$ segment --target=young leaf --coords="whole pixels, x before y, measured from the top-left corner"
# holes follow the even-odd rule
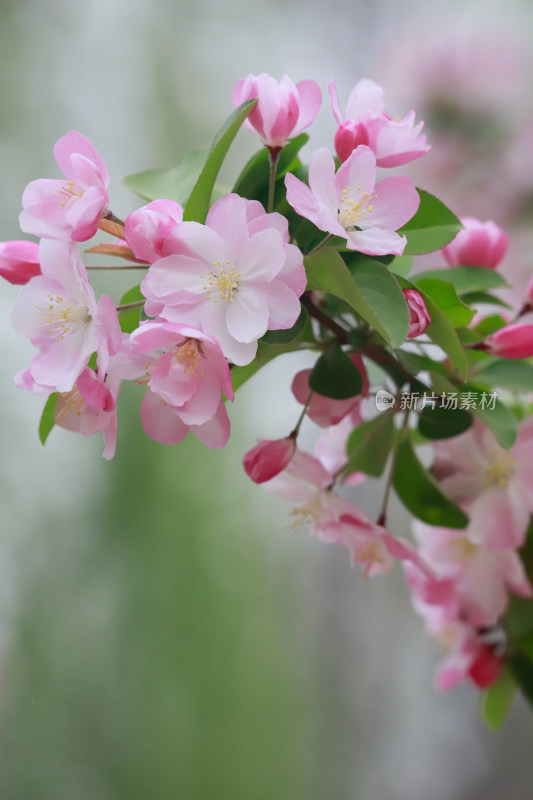
[[[455,528],[465,528],[468,523],[468,516],[448,496],[444,494],[429,472],[424,468],[416,456],[410,441],[406,437],[398,447],[393,476],[393,486],[400,500],[416,517],[431,525]]]
[[[453,240],[462,226],[459,219],[437,198],[424,190],[418,189],[420,197],[420,205],[416,214],[397,232],[407,236],[407,244],[403,255],[415,255],[429,253],[440,249]]]
[[[372,476],[377,477],[381,475],[386,464],[392,447],[395,431],[393,419],[394,415],[393,409],[389,409],[368,422],[362,423],[355,428],[348,440],[347,447],[348,461],[343,471],[343,475],[348,475],[356,471],[360,471]]]
[[[470,308],[459,298],[453,285],[446,281],[433,278],[426,278],[417,282],[417,289],[423,291],[425,295],[429,296],[446,316],[454,328],[465,326],[469,324],[475,312]]]
[[[499,730],[503,725],[507,717],[517,689],[516,681],[511,672],[506,668],[500,676],[496,683],[486,690],[482,696],[481,707],[481,711],[482,717],[489,728],[493,730]]]
[[[331,343],[317,361],[309,378],[309,385],[312,390],[323,396],[339,400],[351,398],[361,393],[363,386],[363,379],[361,373],[337,343]]]
[[[162,198],[173,200],[184,206],[197,180],[208,154],[208,150],[196,150],[187,154],[176,168],[168,169],[149,169],[126,176],[122,182],[132,191],[145,200],[151,201]]]
[[[229,117],[216,134],[208,156],[203,168],[191,192],[184,210],[184,220],[190,220],[204,223],[209,209],[212,192],[220,169],[231,144],[243,123],[257,102],[257,97],[241,104]]]
[[[41,443],[44,445],[48,437],[48,436],[55,424],[54,413],[58,395],[57,393],[52,393],[47,399],[41,417],[38,430]]]
[[[308,280],[308,290],[321,290],[334,295],[345,301],[383,337],[390,347],[398,347],[405,339],[409,325],[409,313],[407,304],[396,279],[384,266],[374,261],[362,261],[353,267],[354,273],[353,277],[339,253],[331,247],[325,247],[304,259]]]
[[[508,389],[519,392],[531,392],[533,389],[533,364],[520,360],[498,359],[476,370],[471,376],[471,380],[481,383]]]

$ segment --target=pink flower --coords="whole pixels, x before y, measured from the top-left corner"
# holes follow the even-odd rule
[[[0,243],[0,276],[12,284],[22,285],[27,283],[29,279],[38,275],[41,273],[39,258],[39,244],[29,241],[14,240]]]
[[[533,508],[533,475],[531,469],[531,455],[533,443],[533,417],[520,423],[517,439],[511,450],[505,450],[499,445],[491,431],[478,420],[464,433],[451,439],[434,442],[433,447],[436,455],[433,470],[444,491],[464,508],[470,519],[470,537],[476,537],[474,543],[497,549],[519,547],[523,544]]]
[[[244,456],[243,463],[244,468],[247,474],[255,483],[260,484],[270,480],[286,468],[294,453],[296,445],[294,436],[276,440],[263,440],[255,447]]]
[[[109,357],[120,348],[121,335],[116,309],[110,297],[104,294],[97,303],[84,266],[74,245],[56,240],[42,239],[39,252],[42,275],[32,278],[23,288],[20,296],[12,311],[12,324],[19,334],[30,339],[39,351],[28,367],[28,375],[20,374],[20,385],[28,389],[29,375],[35,383],[52,391],[68,392],[72,389],[92,354],[96,351],[98,356],[99,378],[103,378],[107,368]]]
[[[347,239],[347,248],[371,255],[402,254],[407,242],[407,238],[395,232],[414,215],[419,205],[419,197],[411,179],[405,176],[393,176],[376,183],[376,159],[372,149],[361,144],[342,165],[336,175],[333,159],[326,147],[319,149],[311,157],[309,167],[309,187],[291,174],[286,174],[287,200],[300,215],[310,220],[321,230]]]
[[[418,291],[409,289],[402,290],[408,305],[410,318],[408,334],[407,335],[408,338],[413,338],[423,333],[431,322],[431,316],[430,316],[425,303],[422,297]]]
[[[356,506],[348,501],[344,501],[343,513],[340,514],[339,520],[346,534],[347,542],[354,563],[357,562],[363,566],[363,574],[365,578],[380,574],[387,574],[394,568],[394,560],[390,553],[385,540],[385,529],[371,520]]]
[[[395,167],[406,163],[427,153],[430,149],[425,135],[419,135],[424,123],[422,122],[415,126],[415,113],[412,109],[404,119],[392,119],[384,110],[383,89],[371,80],[363,79],[356,84],[349,97],[344,116],[341,115],[335,84],[332,80],[328,85],[333,113],[339,125],[334,141],[336,152],[341,162],[346,161],[356,147],[362,144],[369,146],[375,152],[377,167]]]
[[[341,421],[326,428],[315,446],[315,452],[320,462],[331,474],[335,474],[347,464],[347,443],[350,435],[362,421],[359,403],[353,410],[341,419]],[[354,472],[342,481],[346,485],[357,485],[365,479],[366,475],[361,472]]]
[[[369,387],[367,373],[360,355],[356,354],[350,354],[349,358],[361,373],[363,380],[362,394],[343,400],[329,398],[311,390],[309,384],[309,378],[313,369],[306,369],[299,372],[294,377],[291,389],[296,400],[304,406],[309,400],[306,413],[318,426],[325,428],[337,424],[347,415],[353,412],[360,405],[362,396],[367,395]]]
[[[71,131],[56,142],[53,153],[67,180],[41,179],[30,182],[23,193],[22,201],[24,209],[20,216],[20,226],[23,231],[42,237],[76,241],[85,241],[94,236],[109,199],[106,190],[109,180],[107,168],[102,158],[90,141],[79,132]]]
[[[137,259],[151,263],[173,252],[173,234],[176,230],[178,224],[183,218],[183,210],[179,204],[171,200],[162,199],[154,201],[128,215],[125,222],[125,238]]]
[[[225,446],[229,436],[229,418],[220,392],[233,401],[233,390],[228,366],[217,343],[205,334],[186,325],[150,321],[142,323],[131,335],[130,340],[139,353],[147,354],[144,383],[148,385],[149,391],[145,394],[141,407],[141,420],[146,433],[152,438],[165,444],[174,444],[183,440],[190,430],[209,448]]]
[[[489,549],[478,543],[480,538],[473,526],[463,530],[428,526],[416,521],[413,530],[420,544],[419,555],[432,568],[439,579],[453,581],[455,597],[460,607],[462,619],[477,627],[485,627],[495,624],[507,609],[509,591],[524,597],[533,597],[533,591],[525,572],[521,559],[513,548]]]
[[[287,219],[278,214],[266,214],[261,203],[230,194],[222,197],[210,209],[205,226],[195,222],[181,222],[173,239],[174,254],[154,262],[141,285],[141,290],[147,299],[146,313],[152,316],[158,314],[169,322],[184,323],[200,329],[218,340],[225,356],[235,364],[242,365],[249,363],[255,356],[258,339],[268,330],[289,328],[296,322],[301,310],[299,299],[305,288],[306,278],[302,256],[298,248],[289,243]]]
[[[93,371],[86,368],[80,375],[73,389],[59,394],[57,400],[54,412],[54,423],[70,431],[78,432],[85,436],[91,435],[99,430],[103,432],[105,446],[103,456],[108,460],[113,458],[116,449],[117,433],[117,421],[116,396],[118,392],[120,381],[110,379],[105,383],[97,378]]]
[[[503,358],[516,359],[529,358],[533,356],[533,324],[511,324],[498,330],[485,340],[485,345],[488,352]]]
[[[322,100],[322,95],[317,83],[312,80],[302,81],[295,85],[286,74],[279,83],[268,74],[263,73],[257,76],[251,74],[237,82],[233,90],[232,97],[233,106],[237,107],[247,100],[258,98],[258,102],[244,123],[247,129],[257,132],[266,146],[275,149],[282,148],[290,137],[295,137],[308,127],[316,117]]]
[[[453,241],[442,249],[442,253],[447,262],[451,267],[460,266],[478,266],[490,269],[495,269],[503,258],[507,249],[508,237],[493,221],[482,222],[476,218],[466,217],[461,220],[464,229],[459,231]]]

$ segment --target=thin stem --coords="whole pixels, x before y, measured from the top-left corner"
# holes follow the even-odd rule
[[[312,255],[320,249],[327,244],[327,242],[334,238],[334,234],[330,233],[310,251],[304,255],[307,257]]]
[[[319,323],[333,332],[341,344],[348,344],[348,332],[321,310],[309,297],[306,292],[300,299],[302,304],[307,310],[309,314],[319,322]]]
[[[402,429],[398,434],[393,451],[391,463],[383,496],[381,510],[377,520],[377,525],[385,526],[386,522],[386,515],[389,498],[392,487],[400,440],[404,431],[406,430],[408,424],[409,414],[409,409],[406,409]]]
[[[301,425],[305,416],[311,400],[314,391],[310,389],[309,393],[306,400],[302,411],[292,432],[290,433],[289,438],[297,438]]]
[[[277,169],[281,148],[269,147],[269,161],[270,165],[268,197],[267,212],[270,213],[274,211],[274,198],[276,177]]]
[[[141,301],[137,301],[117,306],[116,310],[119,312],[130,310],[130,309],[144,306],[145,302],[145,300],[139,300]]]
[[[106,209],[108,210],[103,214],[102,218],[119,225],[122,227],[125,227],[125,221],[120,218],[113,213],[110,209]]]

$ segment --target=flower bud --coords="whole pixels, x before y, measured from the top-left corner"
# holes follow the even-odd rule
[[[533,356],[533,324],[511,324],[497,331],[485,340],[486,350],[490,353],[504,358],[515,359],[528,358]]]
[[[460,231],[452,242],[443,248],[442,253],[448,264],[453,267],[458,266],[478,266],[495,270],[505,254],[508,243],[508,236],[492,221],[482,222],[474,218],[468,217],[461,220],[465,228]]]
[[[403,293],[409,308],[410,319],[409,322],[409,329],[407,335],[408,338],[413,338],[423,333],[431,322],[431,316],[430,316],[425,303],[422,297],[418,291],[410,289],[405,289]]]
[[[368,133],[363,123],[355,120],[346,120],[340,125],[334,137],[334,144],[337,155],[342,164],[347,160],[355,148],[361,144],[368,145],[369,143]]]
[[[296,445],[295,438],[290,436],[286,438],[277,440],[263,440],[255,447],[244,456],[243,463],[244,468],[247,474],[254,482],[259,484],[270,480],[284,470],[290,462],[295,450]]]
[[[4,278],[12,284],[19,285],[25,284],[33,277],[41,274],[41,270],[39,258],[39,244],[29,241],[15,240],[0,243],[0,276]]]

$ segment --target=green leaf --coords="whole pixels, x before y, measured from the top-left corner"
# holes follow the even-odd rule
[[[331,247],[325,247],[304,259],[308,280],[307,290],[321,290],[341,298],[379,333],[391,348],[398,347],[405,339],[409,325],[409,313],[407,304],[396,279],[385,266],[371,260],[361,261],[352,267],[354,271],[353,277],[339,253]]]
[[[289,342],[298,337],[305,327],[308,321],[308,315],[306,310],[302,307],[300,314],[295,324],[290,329],[268,331],[262,338],[262,341],[268,344],[284,344]]]
[[[403,255],[394,257],[389,266],[389,270],[393,273],[400,276],[404,277],[408,277],[409,273],[410,273],[413,266],[413,256],[407,255]]]
[[[477,305],[481,304],[490,305],[494,305],[509,309],[512,307],[500,298],[493,295],[488,292],[480,291],[473,291],[471,292],[467,292],[461,295],[461,299],[466,303],[470,305]]]
[[[58,393],[52,393],[47,399],[41,417],[38,430],[40,441],[44,445],[48,437],[48,436],[55,424],[54,414],[58,396]]]
[[[474,332],[484,338],[488,336],[508,324],[505,319],[498,314],[493,314],[483,318],[474,326]]]
[[[187,154],[176,168],[168,169],[150,169],[126,176],[122,182],[132,191],[143,199],[151,201],[162,198],[174,200],[182,205],[185,204],[197,180],[208,154],[208,150],[196,150]]]
[[[191,192],[184,210],[184,220],[204,223],[210,206],[211,197],[217,176],[231,144],[242,124],[257,103],[257,98],[243,103],[231,114],[215,136],[209,155]]]
[[[397,232],[407,236],[407,244],[403,255],[413,255],[429,253],[440,249],[453,240],[462,226],[457,216],[437,198],[424,190],[418,189],[420,197],[420,205],[416,214]]]
[[[433,408],[427,404],[420,413],[418,426],[421,434],[429,439],[446,439],[459,435],[468,429],[471,425],[473,421],[472,416],[464,409],[458,407],[457,409],[443,407],[437,405]]]
[[[410,441],[406,437],[398,447],[393,475],[393,486],[400,500],[416,517],[431,525],[455,528],[465,528],[468,523],[468,517],[448,496],[443,493],[439,486],[430,474],[422,465],[416,456]]]
[[[526,361],[516,360],[498,359],[475,371],[470,376],[472,381],[508,389],[519,392],[531,392],[533,388],[533,364]]]
[[[337,343],[331,343],[317,361],[309,378],[309,385],[312,390],[323,396],[339,400],[351,398],[361,393],[363,386],[363,379],[361,373],[351,361],[348,356]]]
[[[119,312],[118,317],[121,330],[126,333],[131,333],[139,326],[142,310],[142,305],[131,309]],[[123,295],[120,300],[119,305],[140,301],[145,299],[140,290],[140,286],[135,286]]]
[[[347,446],[348,461],[342,472],[345,476],[357,471],[376,477],[380,476],[384,469],[391,451],[395,434],[394,419],[394,411],[390,408],[368,422],[362,423],[356,427],[348,439]]]
[[[458,297],[456,289],[449,283],[443,280],[432,278],[427,278],[417,281],[417,289],[422,291],[434,301],[441,311],[443,311],[454,328],[468,325],[473,317],[475,312],[471,309]]]
[[[248,199],[255,199],[267,205],[270,164],[269,151],[264,147],[253,155],[240,174],[232,190],[239,195]],[[283,183],[284,176],[295,160],[300,150],[309,139],[308,134],[303,133],[288,142],[286,146],[280,151],[276,175],[276,182]]]
[[[483,693],[481,701],[481,714],[487,726],[493,730],[499,730],[504,724],[508,714],[517,689],[516,681],[509,669],[504,669],[496,683]]]
[[[429,270],[418,274],[412,278],[413,283],[430,278],[434,278],[452,283],[459,294],[476,291],[485,291],[495,288],[504,287],[508,285],[504,278],[496,271],[484,268],[473,266],[462,266],[458,267]]]

